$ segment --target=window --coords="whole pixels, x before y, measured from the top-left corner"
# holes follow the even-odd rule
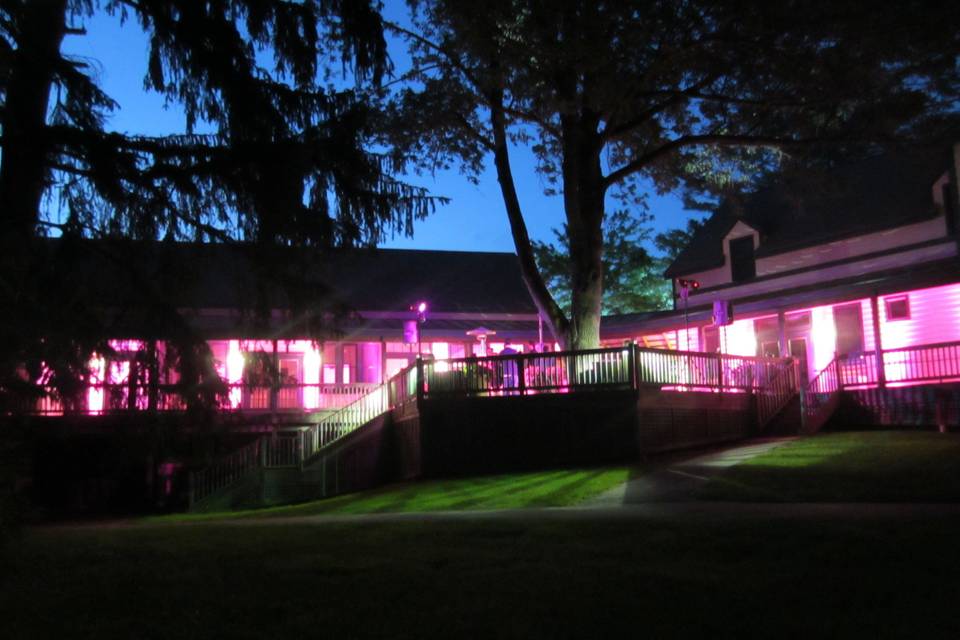
[[[717,327],[713,326],[706,326],[702,328],[703,338],[703,351],[710,353],[717,353],[720,349],[719,333]]]
[[[754,255],[754,243],[753,236],[746,236],[730,240],[731,277],[733,282],[740,282],[754,278],[756,274],[756,267]]]
[[[861,307],[859,303],[832,307],[836,332],[836,353],[843,355],[848,355],[862,352],[864,346]]]
[[[900,296],[891,298],[885,298],[886,314],[887,320],[901,320],[910,319],[910,313],[909,296]]]

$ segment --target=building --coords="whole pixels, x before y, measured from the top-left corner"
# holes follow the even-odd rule
[[[837,169],[825,187],[798,191],[772,186],[715,213],[666,272],[677,295],[671,311],[604,317],[601,328],[604,351],[544,355],[543,329],[512,254],[385,250],[318,251],[245,245],[57,240],[46,243],[50,264],[71,280],[63,307],[88,309],[110,337],[109,348],[93,356],[79,390],[67,395],[55,389],[13,417],[28,415],[40,438],[35,475],[41,493],[77,504],[116,503],[118,492],[129,491],[130,501],[207,500],[222,494],[245,501],[234,482],[259,469],[261,499],[268,471],[279,478],[282,500],[303,499],[422,473],[451,473],[479,463],[520,466],[540,462],[607,460],[621,455],[730,440],[773,428],[814,432],[835,417],[853,424],[960,424],[960,260],[956,196],[960,145],[951,158],[873,158]],[[499,353],[507,339],[521,352],[479,363],[464,357]],[[421,353],[427,363],[411,370]]]
[[[479,354],[481,348],[498,352],[506,339],[526,345],[540,336],[538,317],[521,280],[517,260],[513,254],[375,249],[335,250],[325,253],[284,249],[264,255],[251,245],[51,240],[51,261],[66,260],[70,266],[61,269],[108,335],[110,349],[92,357],[83,394],[67,398],[55,391],[37,402],[34,412],[50,416],[66,413],[96,415],[125,410],[177,411],[185,407],[182,381],[176,363],[177,345],[185,339],[209,348],[209,381],[219,377],[223,384],[213,403],[218,410],[236,414],[277,413],[290,422],[343,407],[411,364],[419,353],[439,359]]]
[[[725,206],[715,213],[665,273],[672,281],[677,300],[673,312],[606,317],[601,330],[606,341],[634,340],[646,346],[741,355],[791,356],[797,359],[804,380],[811,384],[824,372],[837,370],[840,387],[890,387],[960,380],[960,272],[959,266],[957,192],[960,145],[953,148],[953,157],[879,156],[837,169],[826,185],[811,189],[778,185],[761,190],[736,206]]]

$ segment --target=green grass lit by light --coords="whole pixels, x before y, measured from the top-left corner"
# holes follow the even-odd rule
[[[735,466],[702,487],[698,496],[704,499],[734,501],[831,502],[960,502],[960,435],[925,432],[880,431],[825,434],[799,440],[774,449]]]
[[[486,510],[573,506],[626,481],[630,472],[627,467],[608,468],[560,470],[402,483],[365,491],[302,504],[237,512],[206,514],[180,514],[148,519],[152,521],[182,521],[218,519],[228,517],[287,517],[324,514],[337,515],[396,512],[422,512],[446,510]]]

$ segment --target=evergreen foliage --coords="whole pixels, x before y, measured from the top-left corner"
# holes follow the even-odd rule
[[[71,243],[61,243],[53,254],[43,235],[144,240],[249,241],[264,247],[283,245],[311,246],[373,245],[391,233],[411,233],[413,220],[427,215],[435,202],[422,191],[395,179],[392,158],[371,151],[371,122],[368,95],[390,69],[378,6],[372,1],[334,0],[0,0],[0,230],[0,414],[11,392],[28,390],[41,374],[67,398],[86,381],[90,353],[108,353],[109,328],[70,278],[69,261],[57,255]],[[61,53],[65,36],[84,36],[83,24],[97,12],[107,12],[143,29],[150,40],[144,88],[158,92],[186,113],[186,130],[154,137],[109,130],[109,116],[119,105],[101,89],[90,63]],[[173,309],[156,309],[167,321],[164,331],[189,347],[179,351],[178,362],[191,353],[200,360],[186,369],[200,371],[204,357]],[[353,85],[337,89],[330,77],[340,66]]]

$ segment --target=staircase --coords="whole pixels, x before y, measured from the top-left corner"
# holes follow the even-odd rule
[[[842,393],[842,387],[840,383],[840,368],[836,357],[806,385],[801,390],[801,414],[802,424],[800,432],[804,435],[811,435],[819,432],[835,412],[840,403]]]
[[[759,385],[756,390],[757,398],[757,433],[771,433],[772,428],[783,429],[793,421],[793,411],[798,412],[799,407],[798,392],[799,372],[797,360],[790,358],[770,366],[769,370],[763,372],[766,377],[766,382]],[[799,423],[799,416],[795,422]]]
[[[264,436],[242,449],[229,453],[208,467],[190,474],[188,509],[192,511],[205,511],[291,502],[312,497],[316,492],[307,485],[324,483],[322,494],[327,495],[325,469],[315,469],[326,454],[348,436],[362,430],[369,425],[382,424],[379,418],[389,412],[415,400],[417,396],[418,380],[422,378],[422,363],[416,363],[398,373],[366,394],[311,426],[299,429],[289,434]]]

